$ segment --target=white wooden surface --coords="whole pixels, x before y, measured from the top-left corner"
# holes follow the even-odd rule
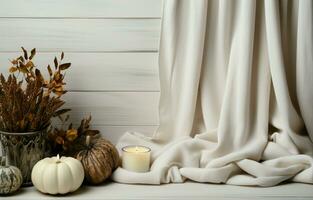
[[[96,52],[98,53],[65,53],[65,62],[72,62],[72,67],[66,72],[67,89],[73,91],[143,91],[152,91],[159,92],[158,64],[157,66],[158,58],[158,53],[153,53],[147,52],[139,53],[133,52],[129,53],[123,52],[102,53]],[[55,55],[59,56],[59,52],[45,53],[47,52],[39,52],[34,59],[37,68],[45,72],[48,64],[53,65],[53,60]],[[19,53],[0,53],[0,72],[7,74],[10,64],[8,59],[12,59],[20,55]],[[46,72],[45,75],[49,75]]]
[[[136,126],[132,125],[131,126],[123,125],[125,126],[117,125],[94,125],[91,127],[101,131],[102,134],[104,138],[109,139],[112,143],[116,143],[121,136],[126,132],[128,131],[133,132],[138,132],[148,136],[152,136],[155,132],[156,131],[158,126],[154,125],[141,125]],[[75,124],[73,124],[77,127],[79,125]]]
[[[224,199],[231,200],[280,200],[313,200],[313,185],[297,184],[296,183],[281,185],[274,187],[263,188],[259,187],[246,187],[226,185],[210,184],[204,184],[188,182],[183,184],[171,184],[158,186],[140,185],[130,185],[114,183],[108,183],[98,186],[84,186],[72,194],[64,196],[51,196],[39,193],[32,187],[22,188],[20,192],[13,196],[7,197],[3,199],[25,200],[29,199],[33,200],[42,199],[71,199],[76,200],[85,199],[120,200],[124,199],[133,200],[150,200],[154,199],[167,200],[175,200],[173,199],[182,200],[220,200]]]
[[[93,117],[93,124],[96,125],[143,125],[158,125],[158,106],[159,92],[69,92],[65,97],[66,102],[65,106],[72,109],[71,113],[71,118],[75,121],[79,121],[82,117],[90,114],[91,113]]]
[[[0,17],[23,18],[32,18],[36,17],[47,18],[131,18],[160,18],[161,14],[161,0],[87,0],[60,0],[62,1],[54,0],[10,0],[8,1],[1,1]]]
[[[66,74],[68,94],[64,97],[67,101],[66,107],[72,108],[72,120],[74,124],[78,124],[83,116],[91,114],[93,118],[93,126],[99,129],[105,137],[115,143],[125,131],[138,131],[152,136],[158,125],[158,108],[159,90],[158,67],[158,49],[160,33],[162,0],[64,0],[60,1],[52,0],[11,0],[0,2],[0,71],[6,74],[9,66],[9,60],[19,54],[21,45],[28,49],[36,47],[37,51],[36,63],[39,69],[44,69],[47,65],[52,63],[55,55],[59,56],[60,52],[64,50],[66,61],[71,61],[72,67]]]
[[[0,21],[0,51],[17,51],[22,45],[26,48],[36,47],[40,51],[61,51],[84,52],[126,51],[157,51],[158,47],[160,23],[160,19],[42,19],[34,18],[30,19],[18,18],[2,18]]]

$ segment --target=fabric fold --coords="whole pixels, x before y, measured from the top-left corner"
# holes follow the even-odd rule
[[[266,0],[165,0],[164,4],[160,45],[159,65],[161,92],[159,109],[160,113],[160,126],[151,139],[139,133],[126,133],[117,144],[118,150],[127,145],[143,145],[152,148],[151,169],[146,173],[137,173],[118,168],[112,175],[113,180],[121,183],[146,184],[179,183],[189,179],[198,182],[258,186],[273,186],[285,181],[313,183],[313,128],[313,108],[311,104],[313,100],[313,33],[313,3],[309,0],[282,0],[278,1]]]

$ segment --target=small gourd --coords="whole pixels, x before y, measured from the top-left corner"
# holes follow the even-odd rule
[[[97,184],[101,183],[111,176],[112,172],[119,166],[120,161],[118,152],[114,145],[105,139],[100,137],[95,137],[91,138],[92,136],[87,135],[82,149],[77,152],[75,157],[82,162],[85,172],[85,177],[87,181],[92,184]]]
[[[76,191],[81,185],[84,179],[84,170],[81,162],[74,158],[70,157],[62,157],[60,158],[58,154],[57,157],[45,158],[36,163],[36,164],[33,168],[31,177],[33,184],[39,191],[43,193],[54,194],[64,194]]]
[[[6,159],[3,155],[1,158],[0,156],[0,194],[10,194],[18,190],[20,187],[23,181],[22,175],[20,170],[16,167],[14,166],[10,166],[6,165]]]

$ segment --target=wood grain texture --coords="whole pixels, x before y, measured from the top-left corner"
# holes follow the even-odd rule
[[[110,141],[114,144],[116,144],[120,137],[126,132],[138,132],[143,134],[147,136],[152,136],[155,131],[156,131],[158,126],[118,126],[92,125],[92,128],[99,130],[102,136],[106,139]],[[78,126],[77,124],[76,127]]]
[[[23,18],[28,17],[35,18],[33,17],[66,18],[159,18],[161,15],[161,8],[162,0],[87,0],[64,0],[60,1],[52,0],[11,0],[7,1],[1,1],[0,17],[16,17]]]
[[[157,67],[158,53],[65,53],[65,62],[72,62],[72,67],[67,71],[66,78],[67,83],[66,87],[68,90],[85,91],[159,91],[158,65]],[[54,56],[60,57],[60,52],[49,53],[38,52],[34,59],[36,66],[48,77],[46,68],[47,64],[52,64]],[[10,64],[9,59],[12,59],[22,54],[18,53],[0,53],[0,72],[7,75]]]
[[[60,1],[50,0],[11,0],[1,2],[0,9],[0,72],[6,73],[9,66],[9,59],[19,55],[20,47],[24,45],[28,50],[36,46],[38,54],[35,60],[39,69],[45,68],[48,63],[52,63],[54,57],[64,50],[66,61],[72,62],[72,68],[66,73],[67,89],[71,91],[65,97],[68,104],[64,105],[72,108],[71,119],[76,125],[85,115],[92,114],[93,118],[92,124],[108,139],[115,143],[122,134],[127,131],[137,131],[151,136],[157,127],[158,118],[159,83],[158,76],[158,48],[160,29],[162,0],[64,0]]]
[[[71,121],[78,124],[82,118],[91,114],[93,118],[91,123],[94,125],[131,125],[135,126],[143,125],[147,126],[154,125],[158,125],[158,110],[159,92],[69,92],[64,98],[66,102],[64,108],[70,108],[73,110],[69,113],[71,116]]]
[[[129,51],[151,51],[156,52],[158,49],[158,45],[160,33],[160,19],[11,19],[2,19],[0,21],[0,52],[16,52],[22,45],[26,48],[31,48],[36,47],[38,51],[61,51],[84,52]]]

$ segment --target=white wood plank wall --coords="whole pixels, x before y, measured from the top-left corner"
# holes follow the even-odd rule
[[[66,61],[72,62],[72,68],[66,73],[69,93],[64,97],[67,101],[66,107],[72,108],[71,119],[77,124],[84,115],[92,114],[94,127],[100,129],[103,135],[114,142],[127,130],[141,132],[147,134],[153,134],[158,124],[158,110],[159,90],[158,67],[158,49],[160,33],[162,0],[64,0],[60,1],[52,0],[11,0],[1,2],[0,7],[0,69],[2,73],[6,73],[10,64],[8,59],[13,58],[19,54],[21,45],[28,49],[36,47],[38,52],[35,60],[38,68],[42,69],[53,62],[54,57],[64,50]]]

